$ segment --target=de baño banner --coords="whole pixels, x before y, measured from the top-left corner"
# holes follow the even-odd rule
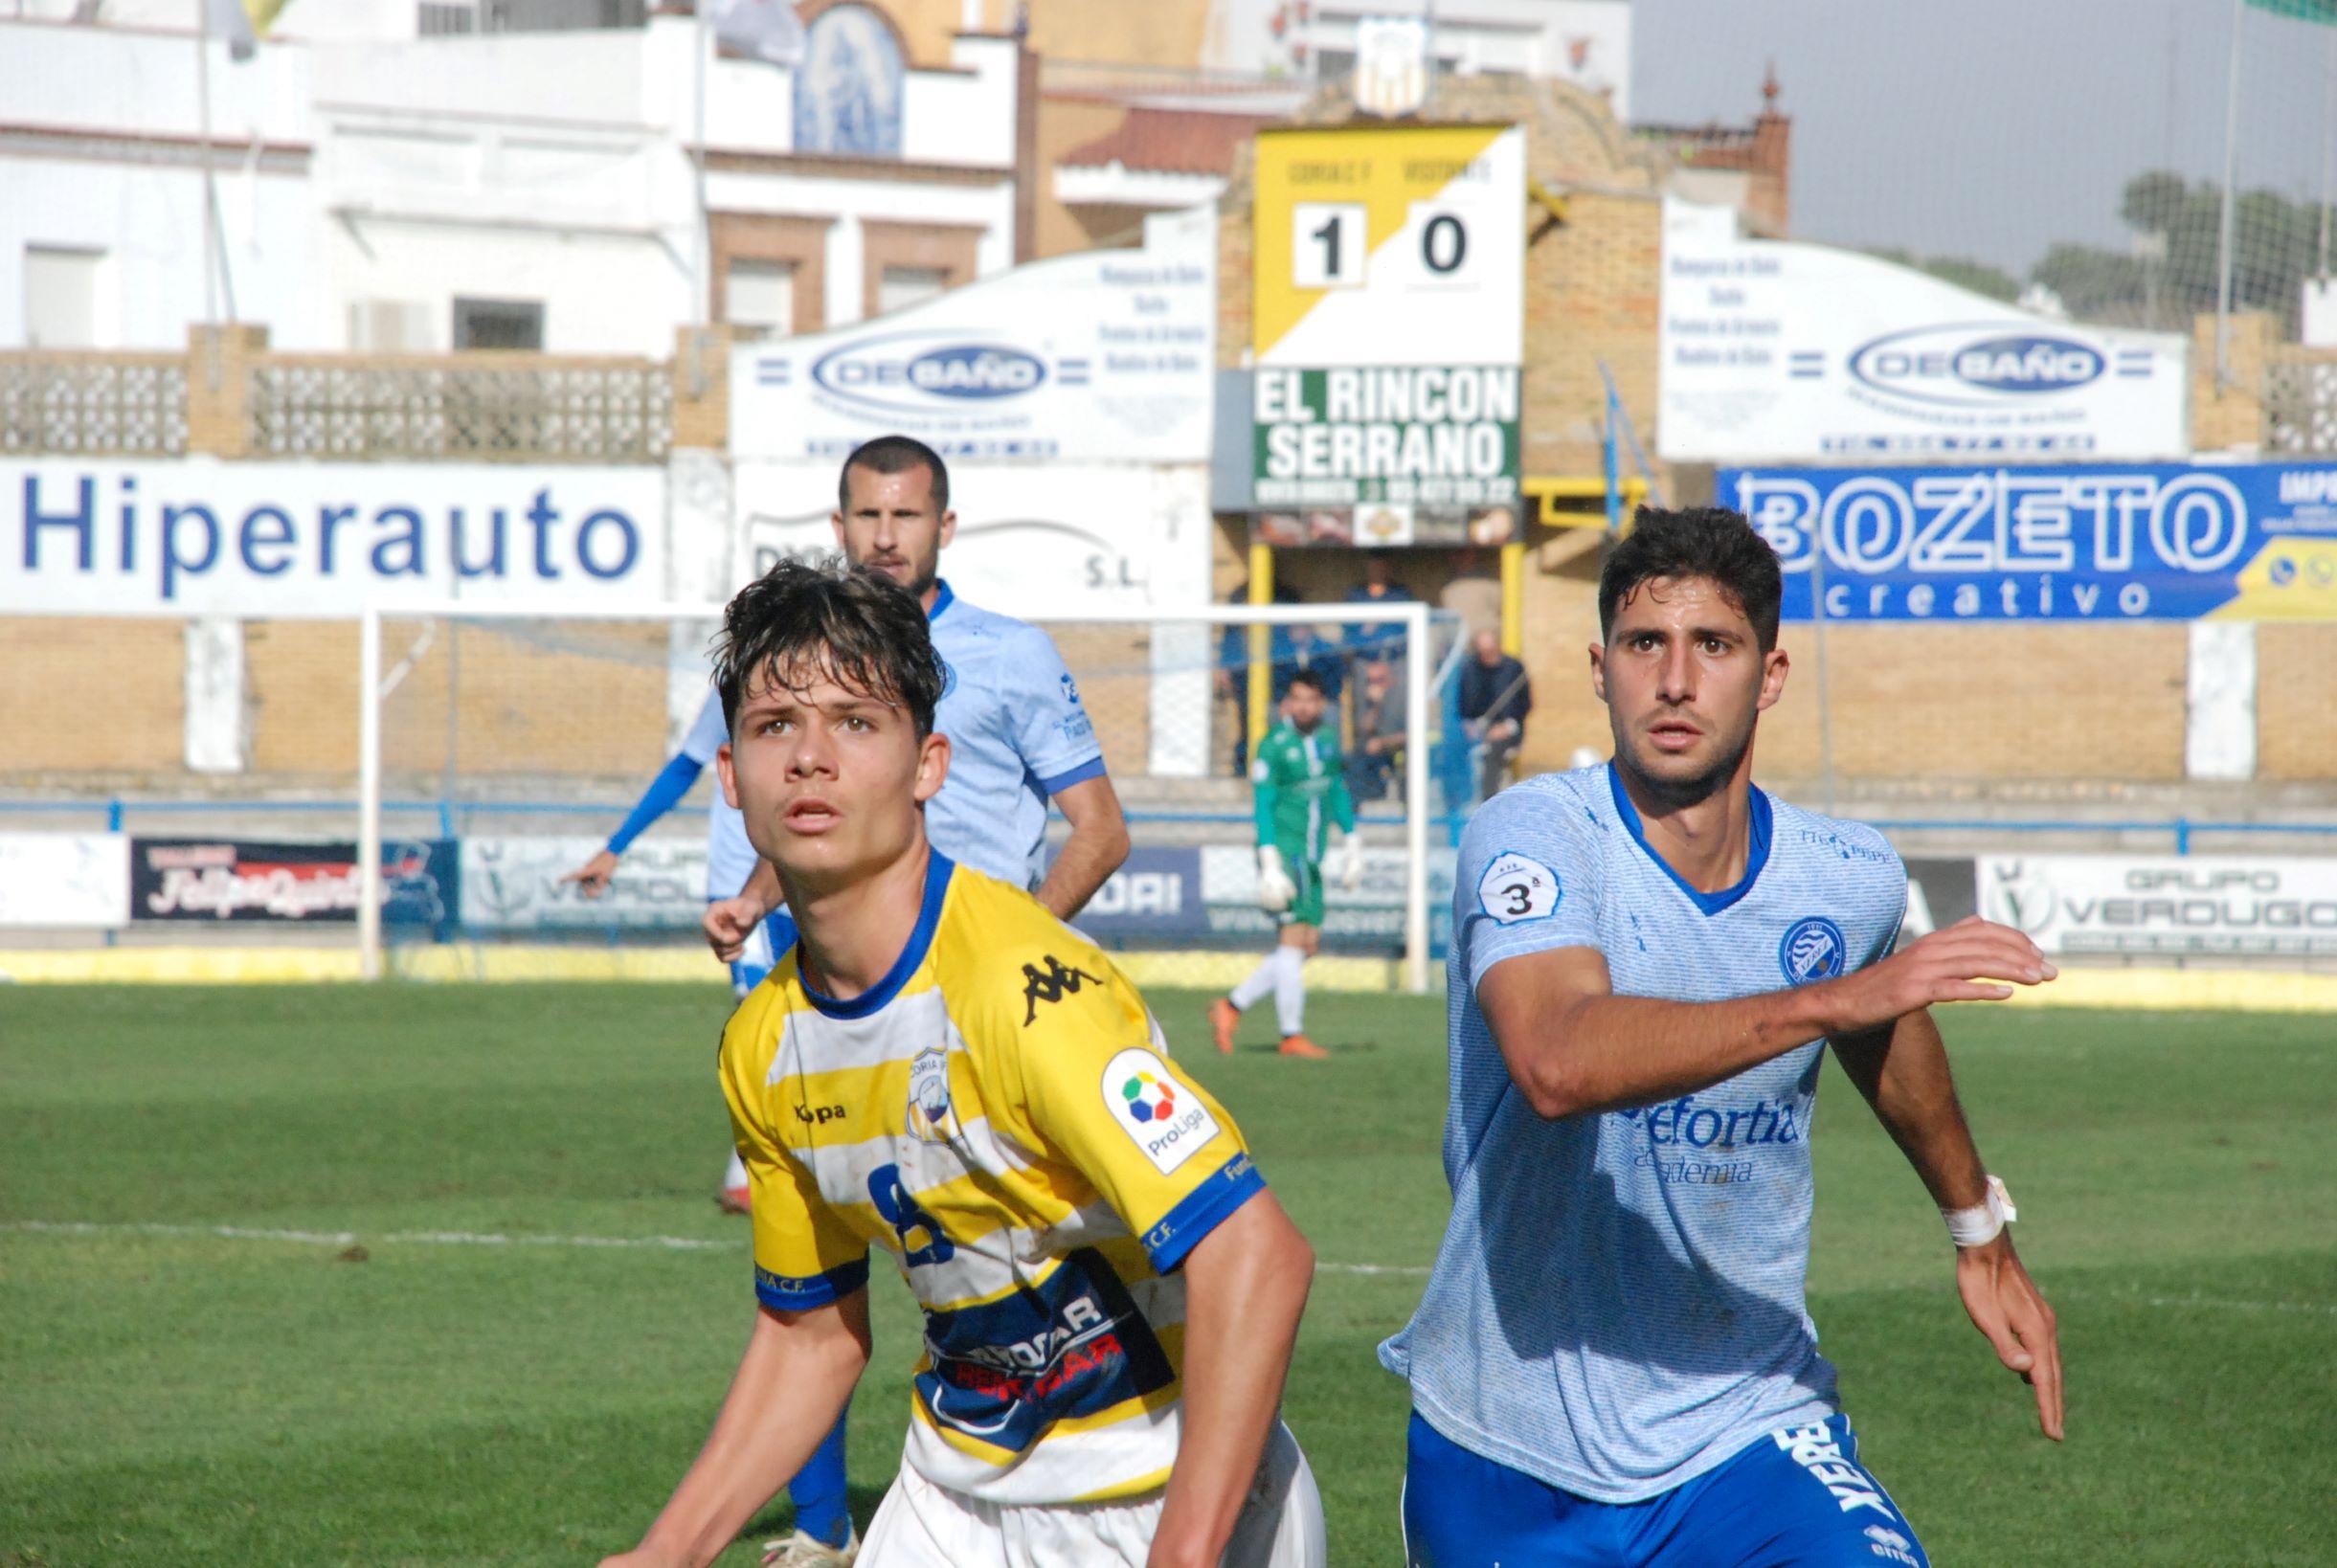
[[[2224,619],[2337,620],[2337,462],[2324,461],[1951,468],[1722,469],[1716,476],[1716,500],[1745,514],[1779,554],[1785,569],[1784,616],[1808,620],[1821,594],[1828,620],[2078,621]]]

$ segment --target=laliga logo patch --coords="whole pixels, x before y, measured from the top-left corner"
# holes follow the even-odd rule
[[[1837,926],[1826,917],[1810,916],[1798,921],[1787,930],[1779,948],[1779,963],[1787,981],[1795,985],[1838,977],[1845,973],[1847,949],[1845,938]]]
[[[1177,1080],[1160,1058],[1148,1048],[1128,1048],[1117,1053],[1106,1065],[1100,1086],[1103,1099],[1116,1122],[1162,1175],[1171,1174],[1218,1134],[1221,1129],[1208,1109],[1189,1088]]]
[[[948,1143],[959,1130],[951,1103],[946,1046],[922,1049],[912,1060],[907,1121],[911,1135],[924,1142]]]

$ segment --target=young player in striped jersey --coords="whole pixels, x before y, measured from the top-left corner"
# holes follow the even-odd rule
[[[1283,917],[1276,945],[1252,974],[1207,1010],[1218,1050],[1230,1054],[1239,1013],[1270,993],[1275,1000],[1283,1055],[1318,1060],[1329,1054],[1304,1035],[1304,962],[1318,949],[1325,911],[1324,862],[1334,825],[1342,836],[1337,873],[1345,889],[1360,885],[1361,846],[1336,733],[1323,729],[1328,706],[1322,679],[1304,669],[1291,676],[1280,706],[1282,721],[1263,737],[1250,769],[1258,839],[1258,890],[1261,907]]]
[[[731,603],[718,666],[732,732],[720,765],[757,851],[775,866],[800,935],[726,1030],[719,1072],[753,1183],[757,1318],[737,1375],[708,1443],[625,1568],[709,1562],[836,1419],[867,1359],[867,1249],[890,1250],[926,1313],[905,1461],[863,1548],[873,1568],[1004,1568],[1041,1563],[1299,1568],[1323,1563],[1319,1499],[1276,1409],[1313,1256],[1262,1181],[1225,1110],[1176,1068],[1141,999],[1101,952],[1018,888],[954,863],[926,840],[925,813],[946,779],[953,747],[932,725],[945,680],[915,598],[868,573],[786,561]]]
[[[898,435],[876,437],[851,452],[840,470],[835,537],[850,560],[894,579],[920,599],[946,674],[935,723],[954,744],[950,786],[927,812],[933,839],[956,861],[1037,892],[1039,900],[1063,919],[1073,917],[1124,860],[1130,847],[1124,818],[1090,721],[1056,647],[1044,630],[959,600],[938,574],[939,555],[955,529],[946,463],[925,443]],[[708,935],[743,997],[796,942],[796,927],[778,902],[778,880],[749,844],[736,809],[718,794],[710,808]],[[852,1559],[842,1422],[788,1490],[798,1509],[797,1532],[772,1544],[767,1568],[834,1568]],[[717,694],[711,694],[681,755],[669,762],[615,839],[576,875],[590,896],[604,885],[630,840],[678,799],[728,734]],[[744,1214],[750,1202],[747,1169],[734,1152],[719,1191],[725,1207]],[[1065,813],[1072,830],[1050,866],[1043,866],[1044,834],[1050,804]]]

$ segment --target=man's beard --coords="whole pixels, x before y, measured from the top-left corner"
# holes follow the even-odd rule
[[[1710,766],[1684,779],[1672,779],[1655,776],[1642,766],[1632,749],[1618,736],[1615,755],[1619,765],[1626,767],[1641,789],[1659,802],[1666,811],[1676,811],[1698,804],[1725,788],[1737,772],[1752,744],[1753,727],[1749,722],[1742,732]]]

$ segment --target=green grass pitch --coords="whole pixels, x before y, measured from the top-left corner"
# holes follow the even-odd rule
[[[709,1202],[725,1133],[709,1068],[725,998],[715,986],[564,986],[0,991],[0,1565],[575,1564],[632,1543],[695,1450],[725,1386],[752,1312],[744,1229]],[[1810,1305],[1871,1460],[1943,1564],[2295,1564],[2337,1561],[2337,1026],[2329,1018],[1992,1010],[1961,1007],[1944,1023],[1982,1146],[2022,1203],[2021,1246],[2061,1313],[2070,1386],[2067,1445],[2037,1437],[2031,1400],[1961,1316],[1944,1234],[1914,1176],[1831,1067],[1814,1137],[1820,1191]],[[1260,1022],[1234,1060],[1208,1050],[1197,994],[1154,995],[1180,1059],[1228,1104],[1322,1261],[1289,1389],[1288,1413],[1322,1482],[1335,1565],[1395,1563],[1404,1395],[1372,1353],[1413,1307],[1447,1209],[1437,1153],[1444,1096],[1441,999],[1317,997],[1309,1026],[1338,1057],[1321,1065],[1275,1059]],[[852,1472],[864,1520],[895,1468],[915,1326],[907,1293],[881,1266],[873,1289],[879,1355],[853,1408]],[[694,1247],[468,1243],[447,1237],[693,1240]]]

